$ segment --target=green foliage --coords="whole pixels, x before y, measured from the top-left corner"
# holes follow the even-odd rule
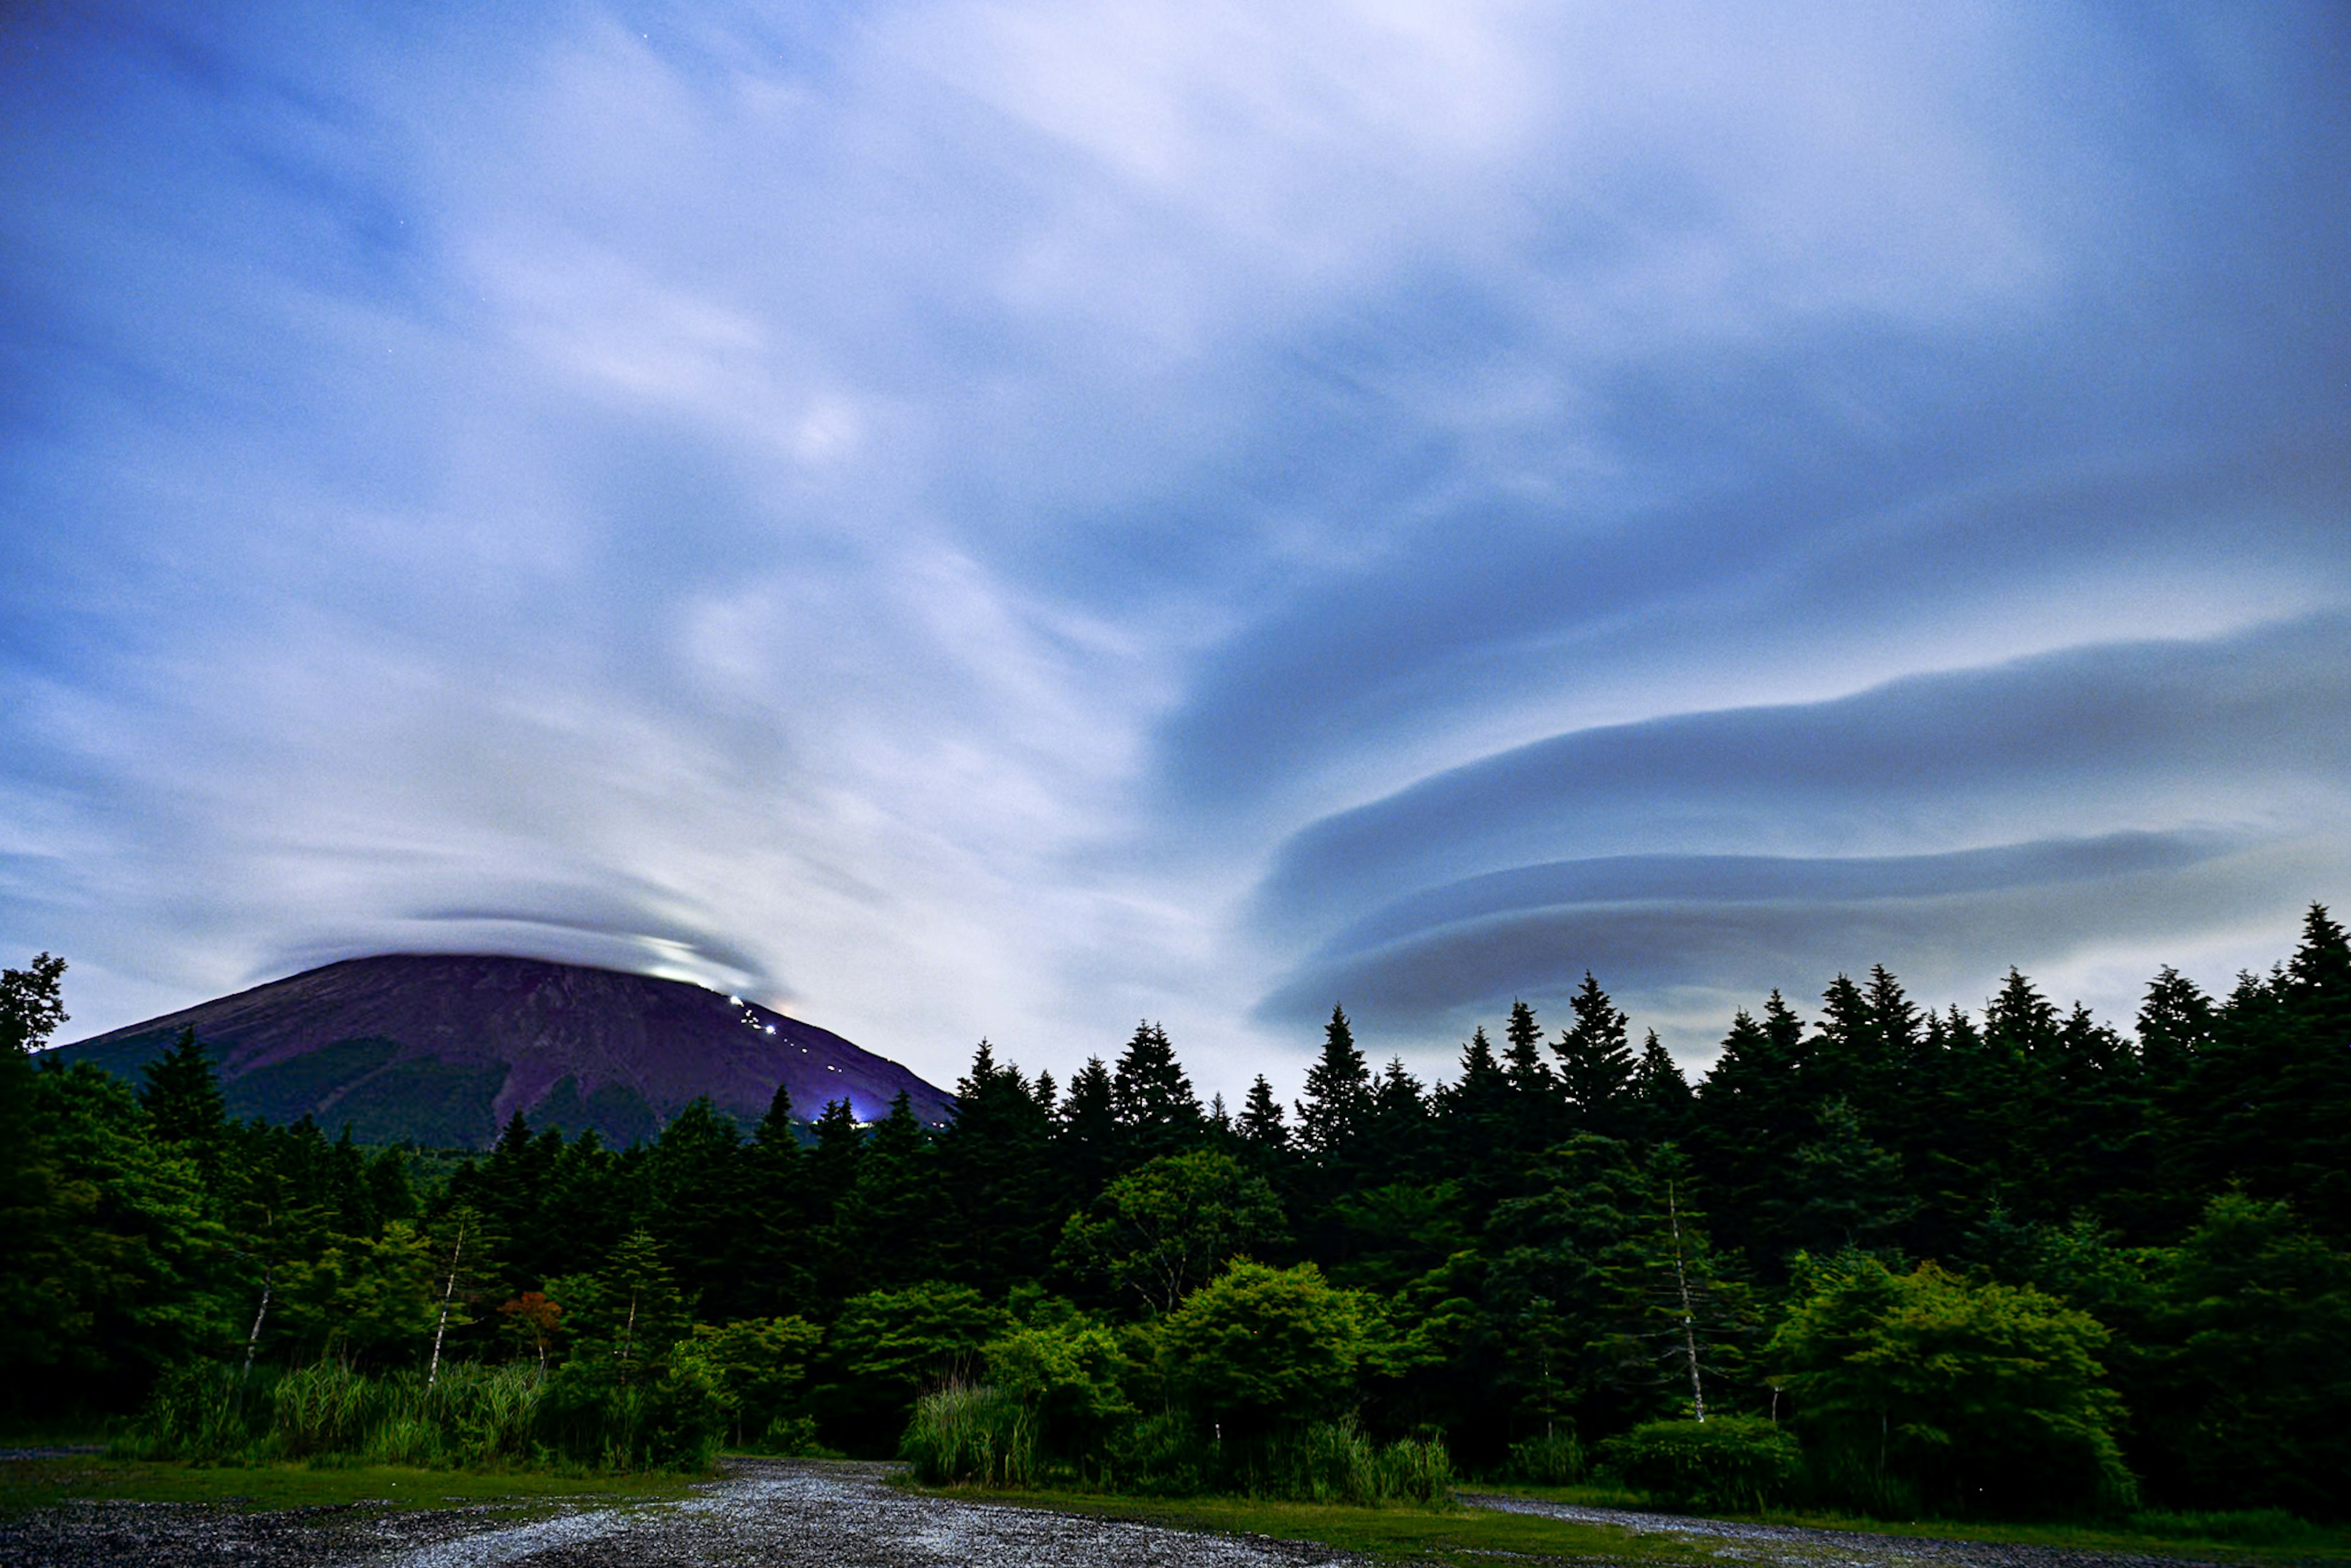
[[[739,1320],[718,1327],[697,1323],[686,1351],[706,1367],[715,1381],[735,1445],[796,1450],[810,1441],[799,1406],[810,1363],[822,1341],[823,1331],[799,1317]]]
[[[982,1348],[1004,1325],[1004,1313],[968,1287],[927,1281],[898,1291],[871,1292],[847,1301],[828,1333],[824,1350],[826,1380],[816,1391],[817,1404],[836,1438],[854,1452],[889,1453],[918,1395],[926,1390],[971,1378],[977,1370]]]
[[[930,1484],[1016,1488],[1032,1486],[1040,1479],[1037,1413],[1009,1391],[988,1385],[956,1382],[919,1397],[900,1444],[899,1457],[908,1461],[916,1479]]]
[[[1441,1439],[1405,1437],[1382,1445],[1362,1431],[1352,1417],[1338,1421],[1314,1423],[1297,1432],[1279,1435],[1258,1448],[1232,1479],[1249,1495],[1298,1501],[1372,1506],[1398,1502],[1425,1506],[1446,1501],[1455,1480],[1450,1458]]]
[[[1740,1015],[1695,1095],[1653,1035],[1635,1058],[1629,1020],[1587,975],[1549,1052],[1532,1004],[1513,1006],[1499,1052],[1480,1027],[1433,1092],[1395,1061],[1374,1074],[1335,1009],[1301,1109],[1301,1140],[1261,1078],[1237,1118],[1205,1115],[1164,1030],[1145,1024],[1116,1061],[1032,1081],[982,1042],[950,1129],[925,1126],[903,1103],[862,1127],[844,1100],[806,1129],[780,1093],[752,1138],[707,1103],[657,1125],[648,1105],[612,1145],[514,1118],[487,1155],[369,1149],[306,1122],[245,1125],[226,1115],[201,1041],[150,1036],[108,1057],[120,1071],[149,1062],[144,1092],[93,1069],[37,1067],[23,1048],[62,1020],[61,965],[0,971],[0,1356],[14,1375],[3,1397],[18,1421],[145,1409],[146,1443],[223,1460],[308,1454],[318,1463],[698,1463],[721,1440],[889,1453],[917,1412],[930,1424],[935,1473],[1305,1498],[1413,1497],[1437,1474],[1433,1438],[1447,1465],[1571,1483],[1593,1450],[1694,1465],[1769,1401],[1804,1437],[1804,1485],[1823,1501],[1887,1511],[2009,1511],[2126,1507],[2132,1474],[2163,1509],[2196,1510],[2210,1534],[2283,1529],[2280,1512],[2332,1517],[2351,1473],[2351,937],[2315,908],[2293,958],[2213,998],[2175,973],[2158,976],[2136,1040],[2010,974],[1986,1008],[1922,1010],[1884,969],[1838,977],[1809,1021],[1777,994]],[[326,1054],[377,1075],[336,1113],[432,1133],[479,1119],[496,1087],[350,1040]],[[302,1100],[300,1072],[246,1074],[225,1098],[230,1113]],[[593,1111],[576,1083],[548,1103]]]
[[[1278,1242],[1282,1237],[1281,1208],[1269,1185],[1228,1155],[1206,1150],[1155,1158],[1108,1185],[1089,1213],[1070,1217],[1056,1256],[1068,1269],[1102,1277],[1122,1296],[1134,1296],[1155,1313],[1167,1313],[1235,1255]]]
[[[1135,1414],[1123,1388],[1126,1359],[1116,1337],[1104,1325],[1077,1314],[1044,1320],[1016,1323],[987,1343],[983,1352],[988,1385],[1018,1403],[1030,1416],[1030,1442],[1082,1470],[1085,1457],[1099,1447],[1109,1431]]]
[[[2351,1471],[2351,1254],[2314,1236],[2285,1204],[2231,1193],[2216,1197],[2179,1248],[2159,1254],[2152,1301],[2138,1329],[2143,1340],[2134,1387],[2146,1463],[2164,1494],[2199,1507],[2284,1507],[2312,1517],[2341,1517],[2346,1506],[2343,1480]]]
[[[1970,1283],[1928,1261],[1899,1275],[1872,1256],[1848,1252],[1824,1261],[1802,1261],[1796,1281],[1798,1298],[1769,1346],[1814,1455],[1814,1481],[1844,1501],[1886,1509],[1909,1494],[1942,1510],[2038,1511],[2134,1501],[2135,1486],[2112,1434],[2120,1408],[2097,1358],[2110,1336],[2095,1320],[2032,1288]]]
[[[1199,1420],[1245,1436],[1269,1433],[1343,1410],[1353,1402],[1357,1373],[1370,1345],[1369,1311],[1360,1293],[1332,1288],[1311,1262],[1282,1270],[1242,1260],[1196,1292],[1164,1322],[1159,1343],[1171,1385]]]
[[[1748,1416],[1719,1416],[1705,1421],[1675,1420],[1644,1423],[1602,1447],[1608,1464],[1629,1485],[1666,1505],[1712,1511],[1756,1511],[1786,1500],[1798,1481],[1802,1458],[1794,1438],[1768,1421]]]

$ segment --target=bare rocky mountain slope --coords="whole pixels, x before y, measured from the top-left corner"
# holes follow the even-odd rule
[[[643,1138],[699,1094],[747,1123],[765,1114],[778,1083],[788,1086],[797,1117],[813,1117],[830,1100],[847,1099],[861,1121],[882,1115],[902,1091],[920,1118],[937,1124],[952,1115],[952,1097],[898,1065],[820,1028],[683,982],[540,960],[489,956],[395,955],[349,959],[56,1049],[62,1061],[87,1061],[131,1078],[191,1026],[214,1059],[232,1113],[287,1123],[308,1113],[331,1134],[348,1125],[360,1141],[481,1149],[518,1110],[537,1127],[594,1128],[610,1142]]]

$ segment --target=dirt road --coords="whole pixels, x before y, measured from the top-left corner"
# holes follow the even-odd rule
[[[1318,1546],[1208,1534],[910,1494],[883,1484],[883,1466],[747,1460],[730,1464],[724,1477],[684,1502],[579,1508],[522,1521],[512,1511],[477,1507],[405,1511],[363,1507],[242,1514],[220,1508],[128,1503],[72,1505],[0,1530],[0,1564],[9,1568],[175,1568],[190,1563],[273,1568],[484,1568],[527,1562],[533,1568],[1336,1568],[1360,1560]]]

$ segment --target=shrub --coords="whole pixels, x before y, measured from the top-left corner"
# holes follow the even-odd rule
[[[1242,1260],[1191,1295],[1165,1323],[1160,1342],[1171,1379],[1201,1422],[1222,1427],[1226,1437],[1267,1433],[1350,1406],[1358,1366],[1367,1347],[1365,1302],[1357,1292],[1332,1288],[1311,1263],[1282,1270]]]
[[[1232,1479],[1250,1494],[1291,1500],[1375,1506],[1388,1502],[1433,1503],[1449,1497],[1453,1478],[1449,1456],[1441,1439],[1402,1439],[1382,1446],[1361,1431],[1352,1417],[1336,1422],[1318,1423],[1243,1448]]]
[[[1032,1486],[1038,1479],[1036,1421],[1031,1411],[1011,1394],[989,1385],[955,1383],[919,1398],[900,1446],[900,1457],[909,1461],[916,1478],[931,1485]]]
[[[1604,1445],[1604,1454],[1626,1483],[1661,1502],[1675,1506],[1723,1511],[1757,1511],[1786,1496],[1800,1472],[1801,1454],[1793,1438],[1761,1418],[1720,1415],[1708,1421],[1673,1420],[1648,1422]]]
[[[1937,1507],[2031,1512],[2084,1506],[2127,1507],[2137,1490],[2111,1432],[2120,1403],[2104,1385],[2099,1354],[2110,1336],[2095,1320],[2034,1289],[1969,1282],[1928,1261],[1901,1275],[1867,1255],[1848,1253],[1823,1263],[1799,1259],[1798,1301],[1769,1347],[1796,1400],[1796,1417],[1813,1454],[1814,1484],[1838,1500],[1878,1511],[1919,1500]]]

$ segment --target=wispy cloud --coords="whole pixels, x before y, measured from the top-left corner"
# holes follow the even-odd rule
[[[1400,1047],[1589,964],[1694,1045],[1730,993],[1886,958],[1965,1001],[2011,960],[2124,1001],[2132,970],[2276,945],[2305,897],[2345,897],[2346,507],[2345,25],[2325,6],[2228,16],[1991,5],[1936,16],[1755,7],[587,5],[357,18],[266,4],[190,13],[130,3],[16,20],[0,54],[0,943],[68,954],[78,1025],[100,1028],[317,959],[388,946],[502,947],[677,973],[774,999],[944,1080],[982,1032],[1058,1068],[1162,1016],[1207,1082],[1235,1088],[1337,989]]]

